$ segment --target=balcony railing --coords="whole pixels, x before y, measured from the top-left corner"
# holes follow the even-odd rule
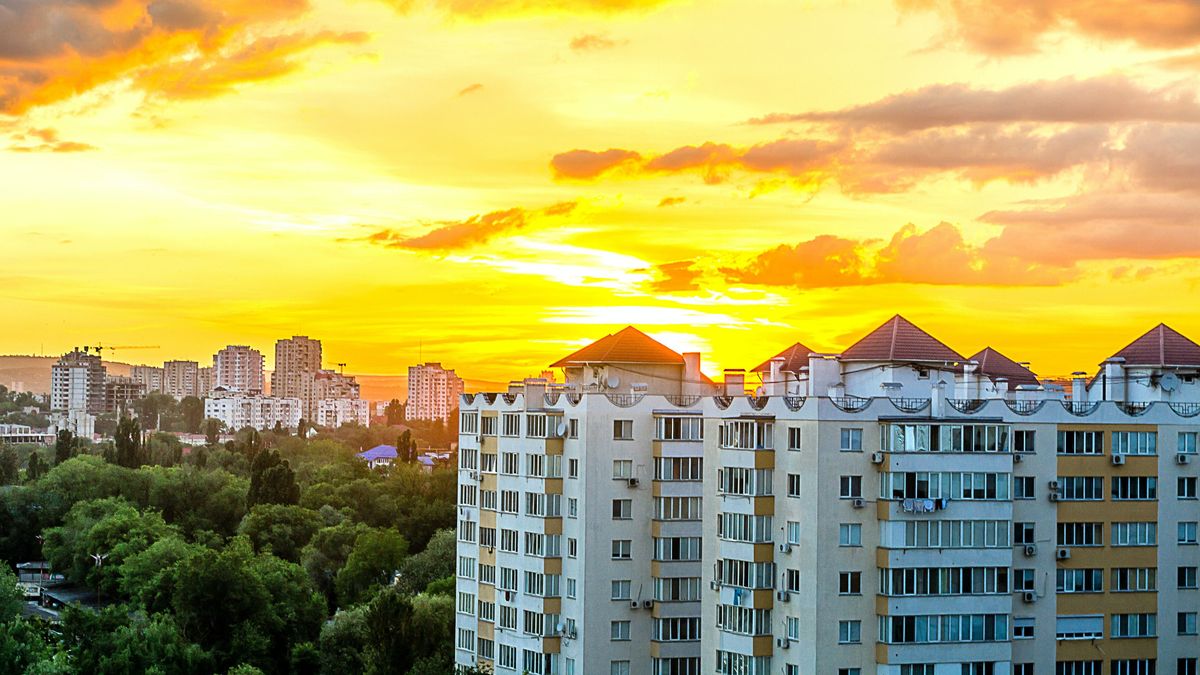
[[[1099,406],[1099,402],[1085,402],[1061,401],[1063,407],[1071,414],[1077,416],[1086,416],[1092,414]]]
[[[634,406],[644,398],[644,394],[624,394],[606,393],[605,396],[613,405],[623,408],[628,408]]]
[[[926,398],[914,398],[894,397],[890,399],[897,409],[909,413],[917,413],[924,409],[930,405],[930,399]]]
[[[784,399],[785,404],[792,412],[797,411],[805,404],[806,397],[802,396],[785,396]]]
[[[547,406],[553,406],[557,404],[560,398],[561,393],[557,392],[544,394],[544,401]]]
[[[967,399],[947,398],[947,403],[958,412],[966,414],[972,414],[979,411],[986,404],[986,400],[982,399]]]
[[[858,412],[866,409],[870,403],[872,399],[850,395],[837,397],[830,397],[830,399],[836,407],[847,412]]]
[[[751,407],[756,410],[762,410],[768,403],[770,399],[768,396],[763,396],[759,397],[755,396],[747,396],[746,399]]]
[[[1169,404],[1170,408],[1177,414],[1184,417],[1194,417],[1200,414],[1200,402],[1184,403],[1177,403],[1173,402]]]
[[[677,407],[684,408],[692,407],[700,401],[701,397],[698,395],[667,395],[666,398],[668,402]]]
[[[1045,403],[1045,400],[1029,401],[1006,401],[1006,404],[1012,412],[1021,415],[1032,415],[1041,409]]]

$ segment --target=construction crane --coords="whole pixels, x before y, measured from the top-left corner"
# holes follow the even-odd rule
[[[107,350],[111,351],[116,350],[127,350],[150,349],[158,349],[161,347],[157,345],[109,346],[97,345],[93,347],[97,355],[101,355],[103,350]]]

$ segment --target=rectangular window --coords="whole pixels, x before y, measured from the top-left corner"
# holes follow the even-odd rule
[[[1014,617],[1013,624],[1013,639],[1031,639],[1035,637],[1035,617]]]
[[[630,661],[624,660],[620,661],[610,661],[610,675],[630,675],[631,671]]]
[[[1104,635],[1104,615],[1059,615],[1056,619],[1056,639],[1061,640],[1092,639],[1102,639]]]
[[[801,530],[801,523],[798,521],[787,521],[785,534],[787,544],[796,545],[800,544]]]
[[[546,456],[538,454],[530,454],[526,456],[526,477],[544,478],[546,474],[545,467]]]
[[[846,621],[839,621],[839,644],[857,644],[861,642],[861,621],[857,620],[848,620]]]
[[[657,440],[668,441],[703,441],[703,419],[698,416],[682,416],[678,417],[657,417],[656,426]]]
[[[577,439],[579,436],[578,432],[579,422],[578,418],[569,418],[568,421],[568,437],[572,439]]]
[[[631,621],[612,621],[610,625],[610,639],[613,641],[629,641],[631,633],[630,629]]]
[[[497,425],[498,421],[496,416],[483,416],[481,419],[481,435],[488,436],[497,436]]]
[[[1192,500],[1197,499],[1197,477],[1191,476],[1187,477],[1179,477],[1177,480],[1177,498],[1184,500]]]
[[[611,593],[610,598],[613,600],[629,600],[631,597],[631,580],[613,580],[611,583]]]
[[[507,437],[518,437],[520,434],[520,414],[514,413],[504,413],[502,416],[502,431],[501,435]]]
[[[1031,522],[1014,522],[1014,534],[1013,541],[1014,545],[1022,545],[1035,543],[1035,524]]]
[[[700,561],[701,549],[701,537],[655,537],[654,542],[654,561]]]
[[[1155,675],[1155,667],[1156,659],[1151,658],[1149,659],[1114,659],[1111,663],[1111,675]]]
[[[1091,523],[1067,522],[1057,524],[1057,545],[1067,547],[1103,546],[1103,536],[1103,523]]]
[[[840,490],[839,495],[841,499],[862,498],[862,477],[859,475],[844,475],[840,477]]]
[[[657,457],[655,461],[655,480],[664,481],[683,481],[694,482],[703,480],[703,459],[699,457]]]
[[[1035,478],[1031,476],[1019,476],[1014,478],[1014,499],[1026,500],[1035,498]]]
[[[787,429],[788,435],[788,442],[787,449],[793,451],[797,451],[801,450],[802,434],[801,428],[797,427],[790,427]]]
[[[1157,542],[1157,522],[1119,522],[1113,523],[1112,546],[1154,546]]]
[[[840,431],[840,450],[844,452],[853,452],[862,451],[862,441],[863,429],[859,428],[842,428]]]
[[[1103,568],[1070,569],[1058,568],[1056,572],[1056,593],[1098,593],[1103,592]]]
[[[1156,590],[1156,575],[1157,569],[1153,567],[1138,568],[1128,567],[1112,568],[1111,575],[1111,591],[1116,592],[1147,592]]]
[[[612,516],[613,520],[628,520],[632,519],[632,499],[614,499],[612,502]]]
[[[1013,430],[1013,451],[1019,453],[1035,453],[1035,431],[1031,430]]]
[[[1057,452],[1061,455],[1103,455],[1103,432],[1093,431],[1059,431],[1057,435]]]
[[[1178,635],[1187,636],[1197,635],[1197,612],[1179,612],[1177,615],[1177,631]]]
[[[633,440],[633,420],[614,420],[613,425],[613,440]]]
[[[1197,529],[1198,525],[1196,521],[1179,522],[1177,526],[1177,543],[1181,545],[1197,545]]]
[[[631,540],[612,540],[612,559],[617,560],[631,560]]]
[[[801,485],[801,476],[798,474],[787,474],[787,497],[800,497]]]
[[[1113,614],[1111,622],[1111,638],[1139,638],[1156,636],[1156,615],[1151,613],[1130,613],[1128,614]]]
[[[615,479],[628,479],[633,477],[633,461],[629,459],[617,459],[613,461],[613,468],[612,477]]]
[[[685,521],[697,521],[701,519],[702,514],[700,497],[656,497],[655,502],[655,519],[660,520]]]
[[[1035,570],[1031,569],[1014,569],[1013,590],[1019,592],[1035,591]]]
[[[1197,657],[1182,657],[1177,659],[1177,668],[1176,675],[1198,675],[1198,661]]]
[[[501,472],[502,474],[515,476],[519,474],[519,454],[512,452],[504,452],[501,456]]]
[[[1157,455],[1157,432],[1113,431],[1112,436],[1112,451],[1114,455]]]
[[[1180,432],[1177,437],[1177,452],[1187,454],[1196,454],[1198,451],[1198,436],[1200,432]]]
[[[848,547],[856,547],[861,546],[862,530],[862,525],[855,523],[842,523],[839,527],[839,546]]]
[[[1100,501],[1104,500],[1103,485],[1103,477],[1095,476],[1065,476],[1058,479],[1058,488],[1057,492],[1059,500],[1066,501]]]
[[[1112,485],[1112,500],[1117,501],[1151,501],[1157,499],[1157,478],[1145,476],[1115,476],[1111,479]]]
[[[853,571],[845,571],[839,573],[839,595],[861,595],[861,572]]]
[[[1182,590],[1189,589],[1198,589],[1198,568],[1195,566],[1181,566],[1177,568],[1177,588]]]
[[[1056,662],[1056,669],[1055,675],[1101,675],[1103,662],[1099,660],[1092,660],[1088,661],[1060,661]]]
[[[547,438],[548,419],[545,414],[527,414],[526,419],[526,437],[531,438]]]

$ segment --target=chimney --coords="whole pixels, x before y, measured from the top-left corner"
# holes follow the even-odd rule
[[[829,389],[841,382],[841,364],[834,355],[820,354],[809,354],[808,397],[817,397],[828,396]]]
[[[1083,403],[1087,402],[1086,377],[1087,373],[1083,371],[1077,371],[1072,373],[1072,401],[1076,403]]]
[[[698,352],[687,352],[682,354],[684,361],[684,366],[683,381],[681,391],[682,395],[701,395],[705,394],[702,374],[700,365],[701,361],[701,354]]]
[[[962,364],[963,371],[957,387],[956,397],[964,399],[974,399],[981,398],[981,379],[978,373],[979,366],[977,361],[967,361]]]
[[[724,369],[724,385],[725,389],[724,396],[741,396],[745,394],[745,373],[744,369]]]
[[[770,359],[769,366],[768,379],[765,388],[765,394],[771,396],[786,395],[786,385],[782,368],[785,362],[783,357],[778,356]]]
[[[930,406],[930,416],[936,418],[940,417],[944,414],[945,404],[944,395],[945,383],[939,380],[931,386]]]
[[[994,398],[1007,399],[1010,391],[1010,384],[1007,378],[1003,377],[997,377],[994,386],[995,394]]]
[[[1125,359],[1121,357],[1114,357],[1104,361],[1102,381],[1104,396],[1103,400],[1122,402],[1127,400],[1127,386],[1124,367]]]

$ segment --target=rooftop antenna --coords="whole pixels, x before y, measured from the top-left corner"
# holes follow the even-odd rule
[[[346,362],[340,362],[336,364],[339,368],[339,374],[345,375],[344,374],[344,369],[347,364]]]

